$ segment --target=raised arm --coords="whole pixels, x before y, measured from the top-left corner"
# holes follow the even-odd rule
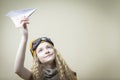
[[[20,22],[21,25],[22,23],[22,25],[19,29],[21,30],[22,34],[21,40],[19,45],[16,57],[14,66],[14,70],[16,74],[17,74],[22,78],[26,80],[30,80],[32,76],[32,72],[25,68],[24,65],[25,56],[26,46],[28,38],[28,28],[27,30],[28,19],[27,18],[23,18]]]

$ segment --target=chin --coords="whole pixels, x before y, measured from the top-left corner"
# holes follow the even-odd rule
[[[56,59],[54,58],[56,57],[52,56],[50,57],[43,62],[46,63],[50,63],[54,61]]]

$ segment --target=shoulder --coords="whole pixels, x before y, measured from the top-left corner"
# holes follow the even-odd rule
[[[72,71],[73,75],[77,76],[75,75],[77,75],[76,72]]]
[[[74,80],[77,80],[77,73],[73,71],[72,72],[74,76]]]
[[[23,79],[26,80],[33,80],[33,74],[31,70],[29,71],[31,71],[31,75],[30,75],[29,79]]]

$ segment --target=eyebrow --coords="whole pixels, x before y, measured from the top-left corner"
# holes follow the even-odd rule
[[[54,47],[50,44],[46,44],[45,47],[52,47],[52,48]],[[40,48],[38,50],[42,49],[42,47],[38,47]]]

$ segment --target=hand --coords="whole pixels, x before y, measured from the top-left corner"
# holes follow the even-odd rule
[[[25,17],[23,17],[22,19],[21,17],[20,24],[22,26],[18,28],[21,30],[23,36],[28,37],[28,33],[27,24],[29,24],[29,19]]]

